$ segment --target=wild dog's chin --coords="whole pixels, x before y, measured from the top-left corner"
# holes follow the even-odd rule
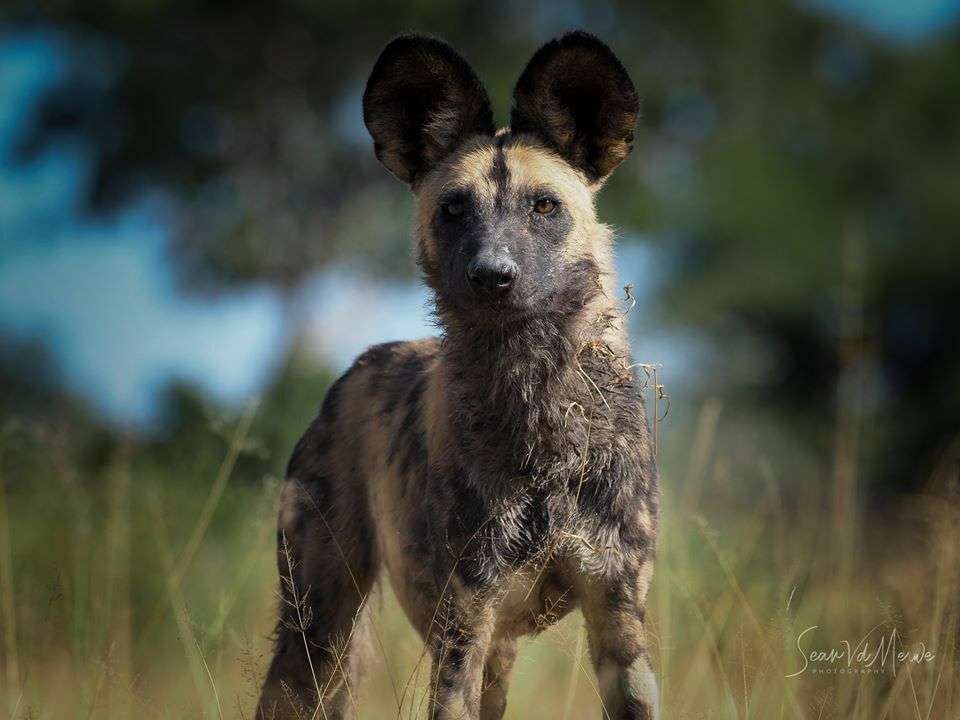
[[[495,326],[504,330],[514,330],[519,331],[525,324],[541,319],[545,316],[541,309],[532,303],[511,301],[509,298],[485,303],[482,307],[478,307],[475,314],[477,324]]]
[[[518,303],[507,298],[479,301],[475,300],[452,302],[437,298],[435,305],[435,315],[440,327],[465,327],[499,329],[505,329],[511,327],[518,327],[543,315],[542,311],[538,313],[535,305],[528,303]]]
[[[589,300],[579,299],[574,300],[561,289],[553,292],[529,296],[525,298],[502,298],[494,300],[473,301],[465,305],[452,305],[438,300],[435,312],[439,327],[469,329],[476,331],[490,332],[501,337],[522,333],[528,328],[536,326],[540,332],[547,327],[554,326],[559,330],[571,316],[584,308]]]

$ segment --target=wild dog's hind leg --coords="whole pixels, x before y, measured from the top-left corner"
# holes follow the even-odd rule
[[[644,623],[646,593],[652,571],[652,553],[636,571],[617,578],[606,580],[591,580],[583,604],[583,611],[586,621],[591,655],[603,704],[603,720],[656,720],[659,716],[657,684],[650,665]]]
[[[266,679],[257,712],[260,720],[315,717],[336,720],[353,716],[353,684],[362,660],[370,592],[376,573],[375,548],[365,502],[352,494],[349,484],[333,483],[327,476],[313,476],[303,483],[292,473],[282,493],[278,547],[278,561],[281,580],[281,609],[274,657]]]

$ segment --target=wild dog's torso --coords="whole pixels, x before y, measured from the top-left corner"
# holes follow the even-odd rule
[[[442,588],[461,595],[497,596],[497,632],[512,636],[541,630],[577,604],[575,588],[595,576],[613,580],[621,574],[623,593],[646,591],[630,585],[648,578],[638,570],[653,550],[659,496],[651,440],[644,412],[641,385],[631,368],[619,334],[609,326],[618,319],[600,311],[588,319],[581,311],[577,328],[548,326],[505,328],[514,335],[491,334],[485,343],[474,337],[454,336],[376,346],[362,356],[335,389],[336,409],[327,423],[343,430],[331,451],[362,487],[375,525],[371,529],[397,595],[410,617],[424,634],[435,617]],[[304,458],[295,457],[290,472],[294,476]],[[312,495],[329,497],[331,493],[306,487]]]

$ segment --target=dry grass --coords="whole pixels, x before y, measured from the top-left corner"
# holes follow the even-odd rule
[[[856,469],[848,464],[825,477],[780,477],[763,457],[738,461],[716,437],[722,408],[707,403],[683,459],[663,459],[664,514],[657,570],[649,604],[650,638],[666,718],[806,718],[954,720],[960,717],[960,515],[954,467],[933,478],[940,494],[904,502],[895,514],[863,518],[848,499]],[[239,422],[222,467],[207,483],[130,475],[130,458],[120,452],[103,483],[88,486],[67,475],[25,483],[0,478],[0,586],[2,718],[120,718],[251,717],[268,654],[276,602],[273,536],[276,481],[257,488],[227,484],[250,419]],[[577,612],[543,635],[524,644],[512,679],[508,718],[599,718],[599,703]],[[378,654],[355,699],[361,719],[423,716],[429,671],[421,645],[387,590],[376,626]],[[891,654],[876,672],[863,672],[866,661],[822,661],[805,666],[796,644],[799,636],[807,651],[855,645],[866,636],[870,655],[893,637],[901,650],[924,643],[931,656],[917,663]],[[410,679],[398,708],[396,681]]]

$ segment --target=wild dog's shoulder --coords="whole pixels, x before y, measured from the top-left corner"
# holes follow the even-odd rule
[[[426,374],[440,352],[440,338],[425,338],[418,340],[386,343],[373,346],[358,357],[347,374],[354,377],[358,392],[369,400],[373,397],[382,398],[385,404],[384,411],[392,412],[400,398],[408,393],[413,387],[423,383]]]
[[[440,337],[429,337],[410,341],[396,341],[383,343],[372,346],[357,357],[347,374],[393,370],[399,372],[420,370],[434,358],[438,355],[440,347]]]
[[[342,411],[349,411],[352,416],[382,417],[392,414],[412,392],[420,393],[425,385],[427,376],[440,351],[440,338],[433,337],[416,340],[392,342],[375,345],[363,352],[329,390],[325,405],[330,402],[331,394]]]
[[[435,337],[409,341],[388,342],[372,346],[358,356],[351,366],[329,386],[318,412],[297,444],[288,463],[287,476],[313,474],[357,442],[371,435],[372,428],[390,424],[423,392],[427,372],[440,351],[440,339]]]

